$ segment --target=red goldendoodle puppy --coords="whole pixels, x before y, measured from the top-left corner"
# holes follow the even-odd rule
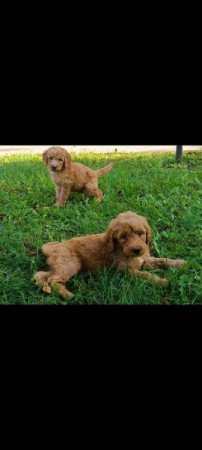
[[[74,191],[85,192],[94,197],[99,201],[101,201],[103,197],[102,191],[98,189],[98,179],[113,169],[112,163],[98,170],[94,171],[83,164],[71,162],[70,154],[64,149],[60,147],[52,147],[43,152],[43,160],[49,169],[51,178],[55,185],[56,191],[56,201],[55,206],[63,206],[67,200],[71,190]]]
[[[55,286],[59,294],[64,297],[70,297],[74,295],[66,289],[65,284],[68,280],[79,272],[85,270],[95,271],[100,268],[113,266],[115,270],[128,270],[131,274],[166,287],[169,281],[143,270],[145,269],[174,267],[183,265],[184,261],[180,259],[155,258],[150,256],[148,247],[151,237],[151,229],[145,218],[129,211],[120,214],[114,219],[110,223],[108,230],[104,233],[73,238],[69,240],[61,242],[51,242],[42,246],[42,251],[47,259],[48,272],[37,272],[34,276],[37,285],[41,286],[44,292],[51,293],[51,287]]]

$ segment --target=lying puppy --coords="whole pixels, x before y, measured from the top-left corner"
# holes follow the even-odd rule
[[[67,200],[71,190],[81,192],[85,192],[94,197],[99,201],[101,201],[103,197],[102,191],[98,189],[98,179],[113,169],[112,163],[96,171],[93,170],[83,164],[71,162],[70,154],[64,149],[60,147],[52,147],[43,152],[43,159],[50,171],[50,175],[56,187],[56,202],[55,206],[63,206]]]
[[[148,245],[151,239],[151,229],[145,218],[129,211],[119,214],[110,224],[108,230],[104,233],[74,238],[61,242],[54,242],[48,243],[42,246],[42,252],[47,257],[48,272],[37,272],[34,276],[37,285],[41,286],[44,292],[51,293],[51,287],[55,286],[59,294],[64,297],[73,297],[72,293],[66,289],[65,284],[68,280],[79,272],[85,270],[95,271],[100,268],[113,266],[118,271],[127,269],[131,274],[163,286],[168,286],[168,281],[155,275],[140,269],[163,268],[180,266],[185,262],[180,259],[173,260],[171,259],[150,257]]]

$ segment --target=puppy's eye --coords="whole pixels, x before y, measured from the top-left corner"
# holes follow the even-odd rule
[[[127,240],[128,238],[127,234],[123,234],[123,236],[122,234],[120,238],[124,240]]]
[[[49,160],[52,160],[54,158],[51,156],[49,156]]]
[[[60,158],[57,159],[61,162],[64,161]]]

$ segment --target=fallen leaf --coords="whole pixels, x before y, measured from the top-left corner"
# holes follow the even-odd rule
[[[171,305],[171,302],[166,298],[163,297],[160,299],[162,304],[169,305]]]
[[[118,190],[117,193],[117,195],[123,197],[124,195],[124,191],[122,190]]]
[[[29,250],[28,253],[30,256],[36,255],[37,254],[37,250]]]

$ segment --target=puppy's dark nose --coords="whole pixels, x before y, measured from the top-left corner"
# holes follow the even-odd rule
[[[132,250],[134,254],[138,255],[140,253],[141,249],[141,247],[139,246],[135,246]]]
[[[51,170],[55,172],[56,171],[56,167],[51,166]]]

